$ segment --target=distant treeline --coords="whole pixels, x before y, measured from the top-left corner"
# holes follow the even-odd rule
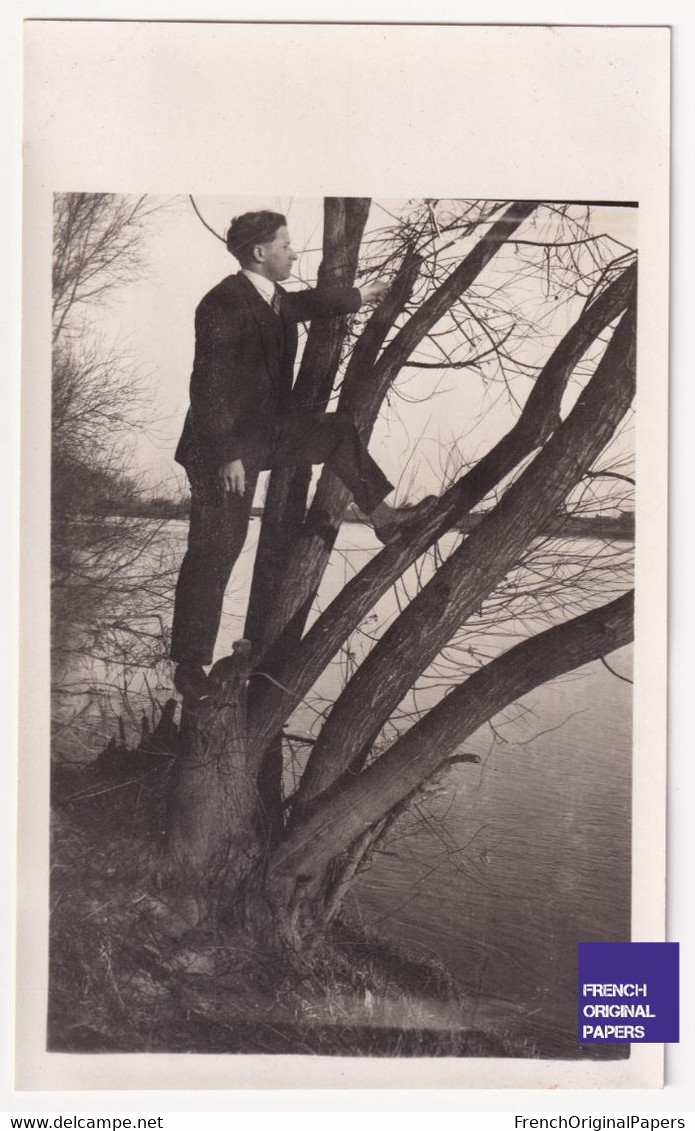
[[[146,495],[132,478],[91,467],[78,458],[54,460],[52,483],[53,519],[70,512],[105,516],[112,515],[127,517],[163,520],[185,520],[190,513],[190,498],[186,496],[175,499],[162,495]],[[546,536],[554,535],[572,538],[598,538],[616,540],[633,540],[635,532],[634,511],[623,511],[613,515],[570,515],[563,512],[559,513],[547,530]],[[485,514],[475,513],[465,517],[457,526],[461,530],[468,533],[484,520]],[[344,518],[344,522],[365,523],[365,516],[351,503]],[[259,518],[263,516],[263,506],[254,506],[251,511],[252,517]]]
[[[612,516],[584,516],[559,514],[545,534],[575,538],[606,538],[614,540],[634,540],[635,528],[634,512],[624,511]],[[190,500],[186,498],[177,500],[161,496],[149,497],[131,497],[113,500],[109,509],[112,513],[144,518],[169,519],[186,519],[190,510]],[[485,516],[481,514],[472,514],[463,519],[457,526],[461,531],[468,532],[480,524]],[[364,523],[365,519],[354,506],[349,506],[344,522]],[[263,516],[263,507],[257,506],[252,508],[252,516],[258,518]]]
[[[601,538],[615,540],[634,540],[635,530],[635,517],[632,511],[622,511],[612,516],[605,515],[583,516],[560,513],[545,532],[545,536],[554,535],[575,538]],[[466,517],[459,525],[459,529],[468,532],[480,524],[485,516],[481,514],[473,514]]]

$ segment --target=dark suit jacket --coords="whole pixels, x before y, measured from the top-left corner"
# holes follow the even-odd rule
[[[187,469],[189,477],[205,476],[224,463],[239,458],[251,464],[267,442],[274,421],[289,408],[297,343],[297,321],[357,311],[361,302],[358,288],[326,287],[294,293],[282,291],[281,316],[277,316],[242,272],[224,279],[202,298],[195,315],[195,354],[190,386],[190,407],[174,458]]]

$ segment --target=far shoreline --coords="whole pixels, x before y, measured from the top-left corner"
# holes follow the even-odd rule
[[[635,541],[635,511],[622,511],[612,516],[579,516],[561,513],[543,533],[544,537],[559,536],[575,539],[587,539],[598,538],[611,541]],[[165,498],[130,500],[124,505],[105,508],[99,513],[104,517],[157,519],[161,521],[188,519],[190,512],[190,501],[186,499],[177,501]],[[457,524],[449,530],[470,533],[486,518],[486,513],[474,513],[466,516]],[[341,523],[371,526],[351,503]],[[262,519],[264,514],[263,506],[254,506],[251,510],[251,519]]]

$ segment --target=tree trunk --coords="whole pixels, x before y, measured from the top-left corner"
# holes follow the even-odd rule
[[[234,901],[243,890],[249,877],[261,858],[263,843],[263,822],[257,810],[256,765],[251,761],[246,740],[247,683],[250,666],[250,649],[246,641],[237,642],[233,655],[218,662],[210,675],[211,699],[195,711],[182,709],[182,749],[178,758],[171,798],[168,835],[165,853],[165,875],[179,895],[194,900],[200,921],[214,914],[222,896],[229,896]]]

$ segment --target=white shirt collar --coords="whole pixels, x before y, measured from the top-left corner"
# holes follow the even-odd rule
[[[275,283],[264,276],[258,273],[248,269],[242,269],[242,272],[257,290],[260,295],[267,303],[271,304],[276,288]]]

